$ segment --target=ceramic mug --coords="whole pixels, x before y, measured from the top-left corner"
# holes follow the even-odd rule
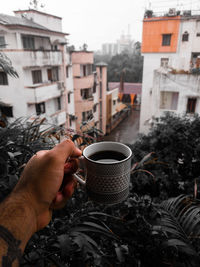
[[[128,197],[129,193],[130,174],[131,166],[131,161],[132,153],[131,149],[127,146],[121,143],[117,142],[99,142],[90,145],[83,150],[83,155],[84,165],[86,173],[86,179],[84,182],[76,173],[73,177],[86,187],[87,193],[90,198],[94,201],[104,204],[115,204],[119,203],[123,201]],[[96,161],[90,158],[93,154],[103,151],[114,151],[122,153],[124,155],[124,159],[118,161],[110,159],[109,158],[109,162],[100,161]]]

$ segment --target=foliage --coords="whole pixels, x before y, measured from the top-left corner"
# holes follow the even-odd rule
[[[153,151],[143,157],[147,150],[143,154],[138,145],[135,151],[138,161],[132,168],[132,177],[130,187],[130,194],[127,200],[120,204],[112,206],[100,205],[89,200],[82,186],[78,186],[77,190],[65,208],[54,212],[52,221],[47,227],[33,236],[26,247],[21,266],[63,266],[91,266],[105,267],[103,266],[150,267],[160,266],[166,267],[171,266],[176,267],[199,266],[199,235],[200,231],[199,224],[199,201],[183,195],[173,199],[166,200],[160,204],[154,202],[150,188],[153,190],[157,179],[157,171],[154,175],[152,170],[147,170],[149,165],[158,165],[160,169],[163,163],[158,161]],[[20,119],[12,124],[0,129],[0,152],[1,162],[0,193],[2,198],[11,191],[28,159],[38,150],[50,148],[60,140],[62,134],[72,137],[76,141],[81,137],[83,141],[86,136],[86,144],[96,140],[87,133],[74,135],[72,131],[61,128],[47,128],[41,132],[44,121],[35,121],[31,123]],[[144,190],[137,175],[143,173],[142,182],[148,181],[150,186]],[[138,185],[140,195],[135,193],[136,189],[136,181]]]
[[[164,199],[183,193],[193,193],[194,179],[200,177],[200,138],[199,134],[200,128],[200,118],[197,114],[193,118],[186,116],[179,116],[169,113],[160,118],[155,120],[154,127],[150,130],[149,134],[140,136],[139,140],[132,146],[135,160],[139,161],[148,153],[153,152],[150,159],[144,163],[143,168],[151,173],[155,178],[155,182],[159,187],[156,195]],[[152,184],[152,178],[147,173],[138,172],[134,176],[136,188],[137,186],[137,181],[151,181]],[[135,191],[141,194],[141,192]]]
[[[143,58],[140,51],[141,45],[138,41],[135,45],[135,53],[131,53],[125,52],[116,55],[112,57],[108,55],[95,55],[95,62],[102,61],[106,62],[108,65],[108,82],[117,82],[121,81],[122,78],[124,82],[135,82],[137,83],[142,81],[143,59]]]
[[[11,76],[16,78],[17,76],[18,78],[18,75],[15,69],[13,68],[12,63],[8,57],[2,52],[0,52],[0,66],[3,70],[6,73]]]

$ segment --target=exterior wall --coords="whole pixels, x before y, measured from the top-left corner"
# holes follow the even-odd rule
[[[57,40],[57,42],[66,40],[63,36],[55,34],[40,32],[40,30],[30,30],[26,29],[20,30],[11,30],[1,25],[0,27],[1,35],[5,36],[5,41],[8,45],[5,49],[1,49],[12,62],[13,66],[18,71],[19,78],[15,78],[8,76],[8,85],[0,85],[0,101],[12,105],[14,118],[36,116],[36,108],[35,104],[38,103],[45,102],[45,113],[40,115],[42,117],[46,117],[50,122],[58,125],[66,123],[66,112],[68,112],[67,99],[68,84],[72,92],[73,86],[72,72],[67,80],[66,78],[66,64],[69,64],[65,60],[68,56],[65,51],[64,46],[58,46],[59,51],[51,51],[51,43]],[[22,34],[31,35],[35,36],[36,49],[44,45],[44,51],[26,50],[23,49],[22,38]],[[59,81],[53,82],[48,80],[47,69],[52,68],[53,67],[58,67],[59,71]],[[42,74],[42,83],[37,84],[33,84],[32,70],[41,70]],[[74,115],[74,106],[73,97],[71,97],[72,101],[69,113]],[[58,96],[61,100],[61,110],[58,110]],[[52,25],[55,20],[54,16],[47,16],[48,20],[52,20]],[[61,28],[56,28],[55,31],[60,31]],[[40,36],[46,38],[41,40]],[[61,23],[61,19],[57,19],[60,23]],[[45,26],[49,26],[48,22]],[[73,121],[74,127],[75,129],[75,124]],[[57,27],[55,22],[54,26]]]
[[[179,98],[178,107],[176,112],[181,113],[185,112],[186,106],[186,97],[184,95],[189,93],[187,88],[194,88],[195,75],[189,74],[179,74],[183,76],[176,74],[173,78],[170,73],[172,69],[178,72],[183,71],[189,72],[191,68],[191,59],[192,53],[200,53],[200,37],[198,37],[196,33],[200,33],[200,23],[198,19],[193,17],[187,18],[182,17],[168,18],[163,17],[161,18],[157,18],[145,19],[143,25],[143,39],[142,50],[144,57],[142,93],[141,111],[140,120],[140,132],[147,133],[150,127],[152,116],[160,116],[164,111],[158,106],[160,103],[160,92],[157,86],[161,87],[166,86],[165,91],[171,91],[173,87],[179,94]],[[158,45],[158,34],[162,35],[164,33],[172,33],[172,36],[177,37],[173,40],[177,43],[177,49],[173,51],[173,45],[169,47],[170,49],[169,54],[162,50],[162,54]],[[161,68],[161,58],[169,58],[168,68]],[[166,77],[171,77],[171,82],[167,82],[167,78],[164,80],[156,76],[156,73],[162,73],[166,75]],[[182,41],[182,35],[187,31],[189,35],[189,41]],[[177,83],[184,84],[185,88],[184,91],[177,87]],[[163,25],[167,25],[168,29],[163,28]],[[184,76],[185,78],[184,83],[182,80]],[[176,78],[176,82],[172,81]],[[177,53],[170,53],[174,51]],[[155,38],[155,43],[153,39],[153,38]],[[198,107],[198,100],[197,105]]]
[[[142,53],[150,53],[171,52],[176,52],[177,48],[179,30],[180,20],[180,16],[179,16],[171,18],[167,17],[160,17],[148,19],[144,19],[143,24],[143,32],[142,49]],[[172,34],[171,45],[169,46],[162,46],[162,34]]]
[[[21,17],[25,16],[27,19],[31,19],[35,22],[45,27],[46,27],[51,30],[54,31],[62,32],[62,19],[58,17],[50,15],[50,14],[41,13],[34,10],[24,10],[26,11],[15,12],[15,14],[17,17]]]
[[[161,73],[157,72],[155,72],[154,83],[154,88],[152,96],[152,116],[157,117],[158,117],[164,114],[164,112],[169,111],[182,115],[186,113],[187,109],[187,102],[188,98],[197,98],[196,109],[196,113],[200,114],[200,77],[196,75],[190,74],[171,74],[165,75]],[[177,108],[176,110],[168,109],[164,109],[160,107],[161,100],[160,97],[161,92],[173,92],[178,93],[178,101]]]
[[[93,112],[94,101],[94,97],[86,100],[87,99],[82,99],[81,94],[81,89],[93,88],[94,84],[94,74],[83,76],[82,72],[81,71],[81,65],[93,64],[93,52],[81,51],[76,51],[71,53],[72,70],[73,74],[74,94],[74,98],[75,116],[77,117],[76,124],[76,130],[79,131],[80,129],[81,124],[82,120],[82,112],[86,112],[92,110]]]
[[[71,55],[73,64],[93,64],[94,61],[93,56],[93,52],[81,51],[77,51],[79,52],[72,52],[72,54]],[[74,75],[76,76],[75,72]]]

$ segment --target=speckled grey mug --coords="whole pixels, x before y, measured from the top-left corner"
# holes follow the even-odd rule
[[[104,204],[115,204],[119,203],[123,201],[128,197],[129,191],[130,176],[132,151],[129,147],[121,143],[117,142],[100,142],[92,144],[85,148],[83,152],[84,164],[86,171],[86,179],[84,182],[76,173],[74,176],[81,184],[85,185],[88,195],[93,201],[98,202]],[[101,162],[92,160],[90,156],[101,151],[114,151],[122,153],[125,157],[125,159],[118,161]]]

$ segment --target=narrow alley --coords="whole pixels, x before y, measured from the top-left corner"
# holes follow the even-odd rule
[[[125,118],[109,135],[105,136],[104,137],[104,141],[114,141],[121,142],[127,144],[132,144],[136,141],[138,133],[139,133],[139,123],[140,111],[134,110],[132,110],[132,111],[129,116],[130,117]]]

